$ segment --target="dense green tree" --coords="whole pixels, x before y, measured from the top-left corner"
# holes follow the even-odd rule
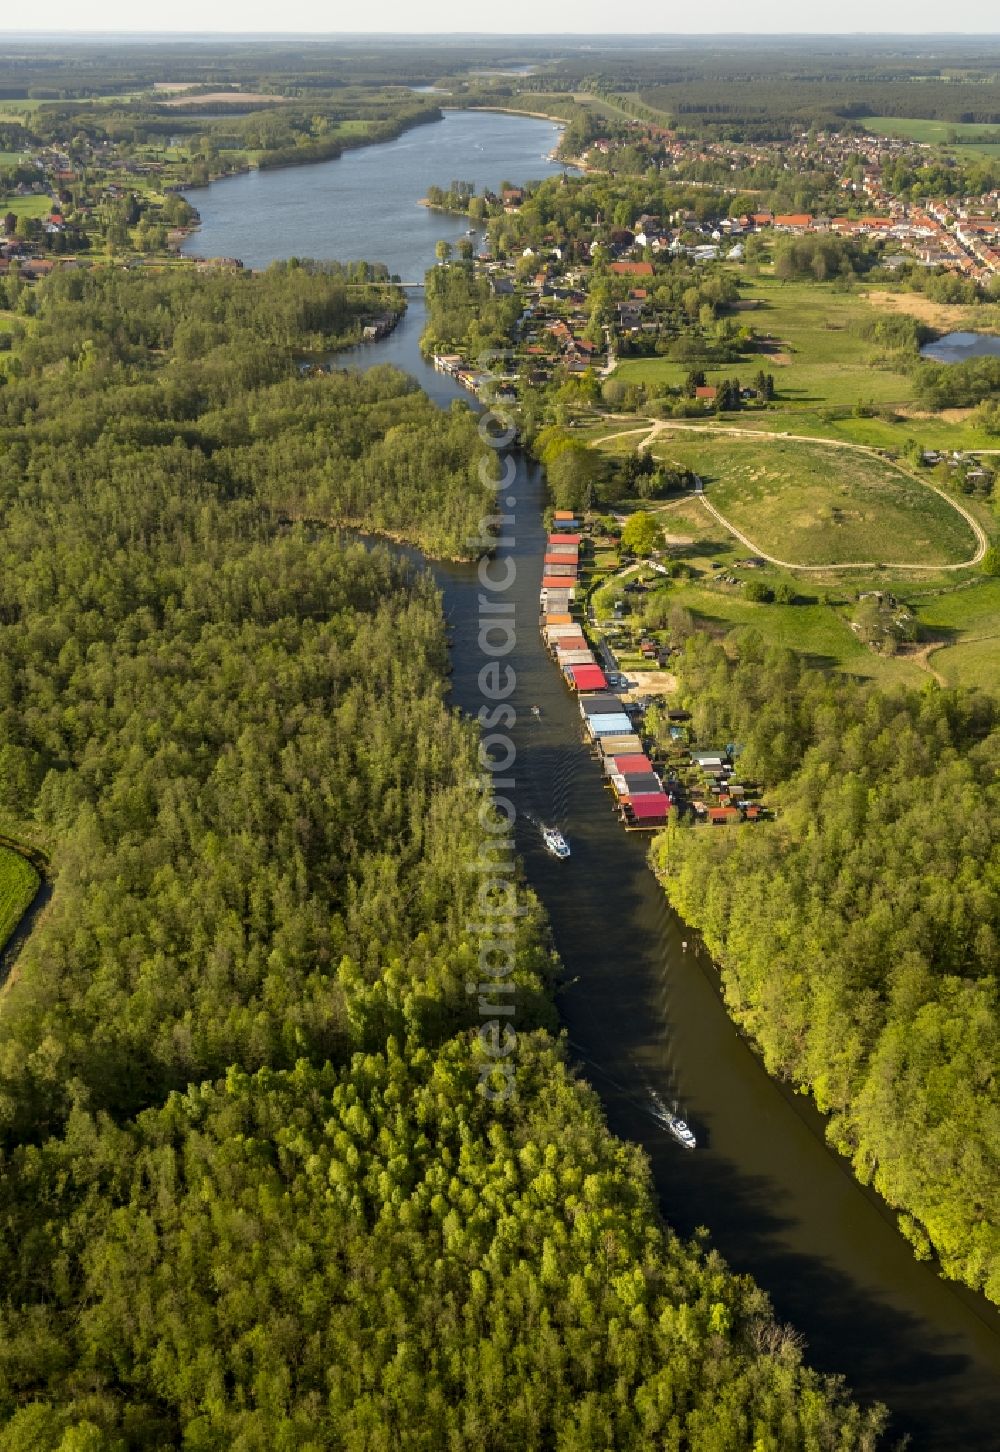
[[[662,528],[654,516],[644,511],[637,511],[628,518],[622,530],[619,545],[621,551],[645,558],[663,547],[664,537]]]

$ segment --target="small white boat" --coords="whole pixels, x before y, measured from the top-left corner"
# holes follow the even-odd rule
[[[696,1137],[684,1120],[680,1118],[667,1109],[659,1095],[654,1091],[650,1091],[650,1096],[653,1103],[653,1117],[684,1147],[688,1149],[695,1149],[697,1142]]]
[[[530,709],[533,716],[537,717],[541,717],[541,711],[540,707],[536,705],[532,705]]]
[[[546,848],[551,854],[561,859],[567,859],[570,855],[570,847],[563,835],[558,829],[554,828],[543,827],[542,831],[543,841]]]

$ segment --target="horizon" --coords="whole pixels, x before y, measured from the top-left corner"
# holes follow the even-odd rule
[[[34,16],[31,26],[0,26],[0,40],[141,40],[148,42],[164,39],[272,41],[289,40],[403,42],[523,40],[533,42],[553,41],[616,44],[653,40],[659,42],[797,40],[810,41],[837,40],[950,41],[1000,38],[1000,27],[985,20],[995,7],[986,0],[973,0],[972,13],[984,20],[961,29],[922,28],[911,12],[924,10],[937,19],[937,7],[924,0],[911,7],[907,0],[889,0],[888,11],[898,10],[906,17],[898,24],[866,29],[862,22],[845,20],[843,29],[791,29],[777,21],[772,28],[765,20],[744,31],[726,21],[729,12],[744,21],[745,9],[727,0],[717,9],[718,28],[706,30],[674,26],[667,30],[637,28],[608,31],[579,21],[591,11],[606,23],[605,11],[591,0],[581,0],[573,28],[535,29],[529,21],[534,7],[526,0],[513,0],[506,13],[527,14],[529,22],[490,29],[451,29],[442,23],[415,30],[389,24],[380,29],[348,30],[303,24],[277,30],[247,22],[251,14],[270,15],[271,8],[257,0],[241,5],[229,0],[214,8],[233,12],[233,20],[221,19],[209,26],[188,18],[200,10],[194,0],[179,0],[173,11],[180,14],[176,26],[141,28],[115,21],[118,15],[131,17],[131,8],[121,0],[103,0],[100,23],[79,25],[78,8],[64,0],[56,0],[49,8],[54,23],[40,26]],[[863,15],[869,7],[860,0],[845,0],[848,15]],[[292,8],[309,12],[318,7],[315,0],[298,0]],[[451,7],[442,0],[434,0],[429,9],[446,13]],[[409,8],[393,0],[386,10],[407,14]],[[791,10],[790,0],[780,0],[779,9],[787,4]]]

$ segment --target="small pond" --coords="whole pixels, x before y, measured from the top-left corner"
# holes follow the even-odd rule
[[[921,348],[921,356],[940,363],[956,363],[979,357],[1000,357],[1000,335],[987,334],[975,332],[958,331],[950,333]]]

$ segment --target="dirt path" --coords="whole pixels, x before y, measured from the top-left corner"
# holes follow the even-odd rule
[[[889,465],[924,488],[930,489],[959,514],[969,526],[976,541],[976,551],[968,560],[952,564],[889,563],[888,568],[906,571],[958,571],[979,565],[990,544],[984,530],[969,510],[938,487],[894,461],[887,460],[878,449],[848,441],[824,439],[784,432],[778,433],[720,425],[709,426],[664,420],[649,421],[650,427],[634,427],[592,442],[588,447],[595,447],[610,440],[637,433],[645,435],[637,446],[637,451],[648,449],[663,432],[675,430],[709,434],[723,434],[768,440],[783,439],[863,453]],[[872,561],[817,565],[792,563],[770,555],[739,530],[700,492],[697,496],[711,515],[754,554],[782,568],[794,571],[811,572],[855,571],[876,569],[887,562]]]
[[[930,662],[930,656],[942,647],[946,642],[936,640],[921,646],[912,651],[901,652],[901,657],[912,662],[931,676],[942,687],[947,687],[947,682],[934,668]]]
[[[642,434],[647,437],[636,447],[641,449],[649,444],[656,435],[659,425],[654,421],[649,421],[642,426],[627,429],[589,441],[587,445],[588,448],[596,448],[607,442],[636,434]]]

